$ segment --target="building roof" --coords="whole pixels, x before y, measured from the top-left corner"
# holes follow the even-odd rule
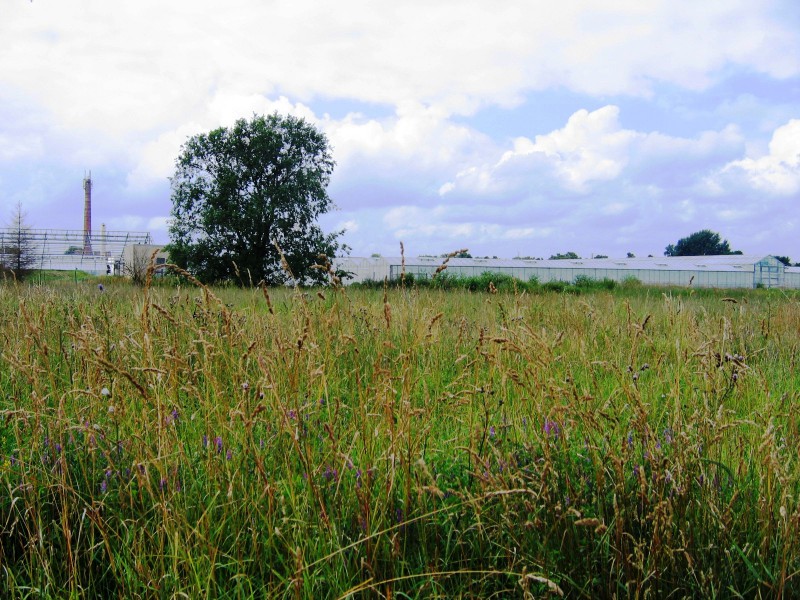
[[[633,270],[637,269],[695,271],[699,270],[716,271],[753,271],[755,264],[762,263],[776,265],[779,261],[770,255],[716,255],[712,256],[626,258],[596,258],[551,260],[515,259],[453,258],[448,261],[448,267],[472,267],[479,266],[489,270],[496,268],[510,269],[515,268],[589,269]],[[400,266],[402,261],[401,257],[384,257],[362,258],[354,257],[339,259],[355,266]],[[441,257],[405,257],[405,267],[415,267],[428,266],[437,267],[443,263],[445,259]]]

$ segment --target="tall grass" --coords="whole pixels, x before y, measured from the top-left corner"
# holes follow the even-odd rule
[[[641,288],[580,294],[478,293],[409,287],[389,290],[214,290],[198,287],[132,289],[111,284],[99,289],[66,284],[58,287],[0,286],[0,486],[0,585],[6,597],[543,597],[788,597],[800,594],[798,420],[800,306],[796,298],[758,291],[727,297],[719,293],[662,292]]]

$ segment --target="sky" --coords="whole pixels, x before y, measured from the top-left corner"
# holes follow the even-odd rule
[[[170,179],[183,143],[191,136],[258,114],[283,113],[302,117],[327,134],[337,164],[328,191],[338,208],[320,220],[326,231],[341,230],[352,256],[398,256],[402,241],[407,255],[441,254],[467,247],[473,256],[543,256],[571,251],[583,256],[662,255],[665,247],[696,231],[710,228],[746,254],[778,254],[800,259],[800,4],[797,0],[509,0],[340,0],[336,3],[308,0],[118,0],[0,0],[0,223],[9,224],[19,204],[32,228],[83,228],[83,177],[91,171],[94,229],[149,231],[157,244],[169,241]]]

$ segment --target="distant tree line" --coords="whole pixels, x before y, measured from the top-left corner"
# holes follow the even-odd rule
[[[722,240],[720,234],[707,229],[704,229],[679,240],[675,245],[671,244],[666,247],[664,255],[669,257],[686,256],[738,255],[742,255],[742,251],[732,251],[727,240]]]

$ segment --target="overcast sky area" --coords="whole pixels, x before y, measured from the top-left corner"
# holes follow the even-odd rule
[[[337,165],[329,191],[339,209],[323,218],[325,230],[343,228],[352,256],[398,256],[402,240],[408,255],[439,254],[466,247],[475,256],[541,256],[572,250],[583,256],[662,255],[666,245],[701,229],[713,229],[746,254],[782,254],[800,262],[800,3],[796,0],[639,0],[378,1],[246,0],[211,1],[3,0],[0,40],[0,222],[8,224],[19,201],[32,228],[83,228],[83,176],[92,171],[94,229],[150,231],[158,244],[169,240],[170,178],[182,144],[189,136],[272,111],[300,116],[327,133]]]

